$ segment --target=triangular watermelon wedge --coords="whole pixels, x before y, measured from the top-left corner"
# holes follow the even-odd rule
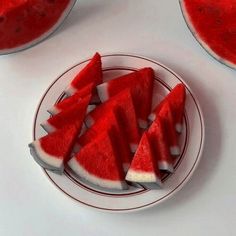
[[[170,150],[171,155],[176,156],[180,155],[180,150],[178,142],[178,136],[176,132],[174,118],[172,112],[171,107],[168,101],[164,103],[163,104],[158,115],[161,116],[165,126],[165,130],[167,134],[168,143]]]
[[[123,128],[122,128],[116,115],[116,107],[115,107],[105,115],[104,114],[104,118],[100,119],[90,128],[82,135],[80,136],[76,145],[80,147],[79,149],[80,149],[102,133],[102,132],[107,131],[113,128],[113,137],[115,140],[116,146],[119,148],[118,153],[123,163],[123,167],[125,172],[127,171],[130,165],[131,159],[131,154],[128,141],[127,141],[125,133]]]
[[[170,104],[174,119],[176,131],[179,133],[183,132],[182,131],[182,127],[184,111],[185,104],[186,94],[185,86],[183,84],[179,84],[175,86],[171,91],[163,100],[160,104],[158,104],[149,117],[150,121],[154,121],[158,115],[159,112],[164,103],[169,102]]]
[[[89,101],[90,101],[91,97],[91,95],[89,95],[81,100],[79,103],[73,105],[67,109],[49,118],[49,119],[40,125],[49,133],[53,132],[56,130],[68,125],[74,124],[81,128],[82,124],[84,120]]]
[[[163,120],[159,115],[154,122],[151,125],[148,130],[148,135],[150,142],[151,146],[153,149],[154,153],[158,158],[158,163],[159,169],[167,171],[172,173],[173,171],[173,159],[170,155],[168,143],[167,135],[165,131],[164,122]]]
[[[122,161],[118,156],[116,152],[116,148],[111,138],[113,134],[106,131],[101,134],[95,138],[88,144],[81,149],[68,163],[70,167],[78,176],[83,178],[92,183],[99,186],[111,189],[126,189],[127,187],[124,177],[124,174],[122,166]]]
[[[37,163],[42,167],[57,173],[62,173],[64,168],[64,163],[66,163],[70,157],[70,154],[73,147],[76,139],[80,130],[77,126],[71,125],[72,126],[67,126],[43,137],[29,144],[31,154]]]
[[[69,86],[65,91],[66,94],[69,95],[69,96],[73,94],[77,91],[83,88],[87,85],[91,83],[95,84],[93,85],[95,86],[102,83],[103,79],[102,78],[102,68],[101,57],[99,53],[96,53],[90,61],[76,76],[71,82]]]
[[[154,77],[154,73],[152,68],[143,68],[141,70],[127,74],[109,81],[98,86],[97,85],[97,89],[99,97],[102,102],[106,101],[126,88],[130,88],[134,103],[139,124],[141,128],[146,128],[148,125],[147,118],[151,111],[152,101],[153,89]]]
[[[59,113],[62,111],[67,109],[73,105],[79,103],[83,98],[92,94],[92,91],[94,87],[94,85],[92,82],[81,89],[76,92],[76,93],[71,96],[67,97],[49,109],[48,108],[48,112],[52,115],[54,115]]]
[[[149,183],[147,184],[155,183],[159,185],[160,187],[162,184],[161,179],[161,175],[159,170],[158,165],[157,159],[152,150],[152,148],[149,142],[146,132],[144,132],[138,147],[126,176],[126,180],[128,181],[140,183]]]
[[[140,138],[139,128],[138,127],[136,115],[132,97],[129,89],[125,89],[107,101],[103,103],[95,109],[90,113],[88,115],[85,120],[87,127],[91,127],[94,124],[100,119],[104,119],[105,115],[111,110],[115,107],[116,109],[116,115],[122,128],[124,131],[130,144],[131,151],[134,152],[137,148]]]

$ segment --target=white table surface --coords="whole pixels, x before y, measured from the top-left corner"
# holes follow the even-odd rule
[[[63,26],[53,37],[33,48],[16,54],[0,57],[0,163],[0,236],[83,235],[120,235],[193,235],[236,235],[235,223],[236,219],[236,159],[235,155],[236,137],[236,72],[214,60],[201,48],[188,30],[183,19],[177,0],[111,0],[81,0],[76,5]],[[187,185],[172,198],[161,204],[150,209],[134,213],[122,214],[113,214],[101,212],[80,205],[64,195],[53,186],[30,156],[27,144],[32,140],[32,124],[35,110],[42,95],[51,82],[69,67],[78,62],[92,56],[96,50],[103,54],[117,52],[134,53],[160,61],[171,68],[185,79],[197,96],[204,113],[206,129],[205,147],[200,165]]]

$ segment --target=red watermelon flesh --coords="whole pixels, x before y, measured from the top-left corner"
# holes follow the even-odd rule
[[[91,98],[91,95],[89,95],[81,100],[80,103],[72,105],[72,106],[65,110],[49,118],[49,119],[40,125],[49,133],[53,132],[56,130],[68,125],[74,124],[81,128],[85,117],[88,104]]]
[[[161,181],[161,177],[156,156],[154,154],[147,135],[145,131],[144,134],[143,134],[137,150],[135,154],[130,167],[126,176],[126,180],[133,182],[144,183],[157,183],[158,185],[162,185]]]
[[[129,148],[129,144],[126,138],[126,136],[123,129],[120,124],[119,121],[116,116],[116,108],[112,108],[114,109],[110,111],[106,114],[105,114],[103,119],[99,119],[92,127],[87,130],[84,134],[79,137],[77,145],[81,146],[80,147],[80,148],[84,146],[90,142],[100,134],[105,131],[109,131],[112,127],[114,129],[113,134],[115,141],[117,147],[119,148],[118,153],[121,159],[122,159],[124,171],[127,171],[131,161],[131,153]]]
[[[152,68],[143,68],[141,70],[127,74],[109,81],[98,86],[97,85],[97,89],[99,97],[102,102],[106,101],[126,88],[130,88],[131,93],[132,95],[137,116],[139,120],[139,124],[141,128],[146,128],[148,124],[147,119],[151,111],[152,101],[153,89],[154,77],[154,73]]]
[[[124,174],[122,166],[122,162],[116,152],[116,148],[111,138],[114,135],[109,131],[105,131],[95,138],[89,143],[82,148],[68,163],[71,169],[79,176],[83,178],[96,185],[107,188],[122,189],[127,188],[124,177]]]
[[[184,112],[185,103],[186,97],[186,92],[185,87],[183,84],[179,84],[175,86],[170,92],[163,100],[160,104],[158,104],[149,117],[150,120],[154,121],[158,115],[159,112],[163,105],[167,102],[170,104],[172,112],[174,118],[175,126],[177,132],[181,133],[182,129],[183,118]]]
[[[71,95],[75,93],[76,91],[81,89],[85,86],[91,83],[95,84],[93,85],[95,86],[103,82],[102,76],[102,66],[101,57],[99,53],[96,53],[90,61],[75,77],[71,82],[69,86],[65,91],[65,92],[67,95]]]
[[[157,118],[148,129],[148,135],[150,142],[152,149],[153,147],[154,155],[159,158],[158,159],[158,163],[159,169],[164,170],[169,172],[173,172],[173,159],[170,155],[170,153],[168,143],[167,135],[165,131],[164,123],[163,119],[159,116]]]
[[[165,130],[166,132],[171,155],[176,156],[180,155],[180,149],[178,143],[178,136],[176,132],[174,120],[171,108],[169,102],[167,102],[163,104],[160,110],[158,115],[161,117],[164,123]]]
[[[135,151],[138,145],[140,138],[139,128],[138,127],[136,115],[133,103],[133,100],[129,89],[125,89],[107,101],[103,103],[95,109],[90,113],[88,115],[85,120],[87,126],[90,127],[99,120],[104,118],[108,112],[114,108],[115,106],[116,110],[116,115],[125,133],[130,144],[131,150],[133,152]]]
[[[68,11],[67,7],[71,7],[74,2],[69,0],[53,1],[49,0],[45,1],[39,0],[1,0],[0,3],[0,50],[15,48],[21,46],[37,39],[43,35],[48,31],[54,27],[57,23],[61,22],[64,18],[63,14]]]
[[[79,103],[83,98],[92,94],[93,87],[94,87],[93,83],[90,83],[83,88],[77,91],[74,95],[67,97],[58,103],[53,106],[53,107],[48,110],[49,113],[53,115],[57,114],[62,111],[67,109],[73,105]]]
[[[64,164],[69,160],[71,151],[76,139],[79,132],[80,131],[78,127],[74,125],[70,125],[62,128],[35,141],[29,144],[31,154],[34,158],[37,163],[44,168],[60,173],[64,170]]]
[[[186,20],[190,27],[193,34],[200,42],[203,47],[217,59],[226,64],[236,69],[236,19],[236,0],[216,0],[218,1],[210,0],[183,0],[181,4]]]

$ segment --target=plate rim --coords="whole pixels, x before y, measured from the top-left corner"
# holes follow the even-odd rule
[[[69,198],[78,203],[82,206],[84,206],[95,209],[99,211],[114,213],[123,213],[134,212],[150,208],[163,202],[171,198],[172,197],[183,188],[193,175],[200,162],[204,148],[205,140],[205,125],[203,113],[201,108],[199,102],[194,93],[189,87],[187,83],[178,74],[168,67],[158,61],[151,59],[147,57],[135,54],[125,53],[110,53],[106,54],[101,54],[101,58],[116,56],[131,57],[140,59],[145,60],[160,66],[172,74],[177,78],[184,84],[188,91],[191,95],[196,105],[199,115],[202,126],[201,127],[201,138],[200,147],[196,158],[189,172],[181,182],[177,186],[161,199],[158,199],[150,203],[133,208],[125,209],[112,209],[95,206],[79,200],[72,196],[61,188],[54,180],[50,177],[45,169],[41,167],[43,172],[53,185],[65,195]],[[35,125],[38,113],[41,105],[48,92],[55,83],[64,75],[77,66],[89,61],[92,58],[90,57],[86,59],[74,64],[74,65],[67,69],[53,80],[47,88],[41,97],[38,103],[33,120],[32,138],[35,140]]]

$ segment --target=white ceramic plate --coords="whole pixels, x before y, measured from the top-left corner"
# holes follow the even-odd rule
[[[159,204],[181,189],[193,173],[199,162],[203,147],[204,139],[204,124],[201,110],[197,100],[189,88],[182,79],[172,71],[165,66],[155,61],[138,56],[120,54],[104,55],[102,60],[104,76],[105,80],[145,67],[152,67],[155,71],[155,83],[153,96],[155,103],[159,99],[167,94],[176,84],[181,83],[185,84],[187,93],[184,122],[184,129],[180,137],[181,151],[181,155],[176,161],[174,174],[163,176],[164,185],[162,189],[155,190],[151,190],[141,187],[130,186],[130,190],[118,191],[109,191],[92,185],[76,177],[70,170],[66,168],[63,175],[58,175],[49,171],[45,170],[44,171],[53,184],[64,193],[78,202],[94,208],[110,211],[132,211],[152,206],[155,204]],[[76,65],[69,69],[60,76],[52,83],[43,96],[37,110],[34,122],[33,135],[33,139],[37,139],[46,134],[40,125],[45,120],[50,117],[47,110],[49,108],[64,96],[64,90],[73,78],[86,64],[89,61],[87,60]]]

